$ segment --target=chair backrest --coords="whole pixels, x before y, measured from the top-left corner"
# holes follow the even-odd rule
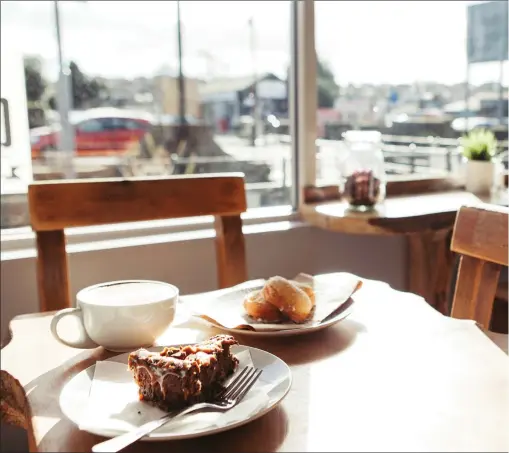
[[[243,282],[247,279],[245,247],[240,214],[247,209],[243,174],[211,174],[202,176],[177,176],[158,178],[116,178],[112,179],[41,182],[31,184],[28,189],[29,208],[32,228],[36,232],[37,252],[37,271],[40,311],[47,311],[71,307],[71,302],[64,228],[75,227],[211,215],[215,216],[216,248],[219,288],[223,288]]]
[[[501,267],[508,265],[508,231],[509,209],[493,205],[484,204],[476,207],[462,207],[457,215],[451,245],[451,250],[460,254],[459,268],[451,314],[453,318],[473,319],[487,329],[489,328]]]

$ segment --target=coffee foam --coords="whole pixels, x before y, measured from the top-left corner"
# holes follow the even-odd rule
[[[143,305],[162,301],[174,297],[177,293],[175,288],[167,284],[155,282],[131,281],[133,282],[120,282],[108,283],[90,288],[79,295],[79,300],[85,303],[89,304],[109,306],[126,306]]]

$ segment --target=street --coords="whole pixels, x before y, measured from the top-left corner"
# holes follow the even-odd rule
[[[214,140],[224,151],[238,161],[261,162],[265,163],[271,167],[270,179],[275,187],[290,186],[292,182],[292,173],[291,166],[292,150],[290,144],[282,141],[275,135],[264,136],[257,139],[257,146],[251,146],[248,140],[231,135],[215,135]],[[339,181],[338,163],[344,151],[341,146],[341,142],[320,140],[318,148],[317,163],[317,180],[319,184],[335,184]],[[19,180],[11,178],[11,170],[8,162],[2,159],[2,194],[17,193],[26,189]],[[105,158],[93,157],[76,157],[75,162],[78,167],[118,166],[122,159],[114,157]],[[446,161],[444,156],[434,155],[430,157],[430,166],[435,173],[446,171]],[[458,159],[453,158],[453,172],[458,169]],[[406,169],[406,165],[400,164],[400,168]],[[390,163],[386,167],[391,168]]]

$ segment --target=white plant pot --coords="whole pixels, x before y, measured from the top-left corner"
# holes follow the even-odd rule
[[[492,162],[468,160],[465,167],[465,182],[466,190],[473,193],[484,194],[489,194],[494,185],[497,172],[497,162]]]

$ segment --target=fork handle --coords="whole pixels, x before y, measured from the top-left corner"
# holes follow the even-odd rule
[[[118,452],[165,424],[172,418],[173,412],[160,418],[146,423],[134,430],[95,445],[92,448],[92,452],[97,453]]]
[[[96,453],[118,452],[167,423],[170,419],[172,420],[180,416],[199,410],[203,409],[208,406],[206,403],[200,403],[171,413],[164,416],[159,419],[148,422],[136,429],[93,446],[92,451]]]

